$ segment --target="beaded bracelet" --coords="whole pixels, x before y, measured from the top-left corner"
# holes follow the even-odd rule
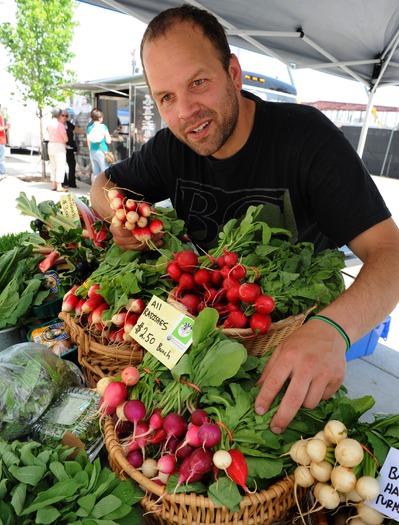
[[[309,319],[310,320],[314,319],[318,319],[323,321],[329,324],[335,328],[341,335],[344,339],[346,343],[346,351],[348,351],[351,345],[350,339],[349,338],[345,331],[344,331],[340,325],[339,325],[334,321],[329,318],[322,315],[313,314]]]

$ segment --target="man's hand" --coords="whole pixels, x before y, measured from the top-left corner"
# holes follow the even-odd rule
[[[310,409],[315,407],[323,399],[328,399],[338,390],[344,378],[346,369],[345,342],[335,328],[320,320],[311,320],[296,330],[280,344],[276,348],[265,367],[258,382],[262,386],[255,402],[256,412],[262,415],[268,410],[277,394],[288,380],[287,389],[277,411],[270,424],[271,430],[277,434],[282,433],[302,406]]]
[[[113,236],[114,242],[124,250],[145,250],[149,248],[149,244],[145,242],[138,241],[132,234],[132,232],[122,227],[118,227],[111,225],[110,230]],[[159,233],[152,236],[150,241],[151,245],[158,247],[162,246],[163,242],[163,233]]]

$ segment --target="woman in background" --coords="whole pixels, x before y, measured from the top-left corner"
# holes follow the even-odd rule
[[[64,181],[66,160],[66,144],[68,140],[65,125],[65,120],[68,116],[68,114],[59,108],[54,108],[52,112],[52,118],[47,128],[49,141],[48,148],[48,152],[50,164],[50,173],[52,185],[52,191],[64,192],[68,191],[62,185]]]
[[[111,144],[112,140],[107,126],[103,122],[103,114],[101,110],[95,107],[91,112],[92,123],[88,125],[87,134],[87,140],[93,171],[91,181],[93,183],[96,177],[109,166],[105,158],[105,153],[108,152],[108,144]]]

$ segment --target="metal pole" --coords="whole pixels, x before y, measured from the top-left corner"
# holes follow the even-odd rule
[[[369,92],[368,97],[368,101],[366,109],[364,122],[361,131],[358,144],[357,151],[358,155],[361,157],[363,156],[364,148],[367,136],[367,131],[368,133],[370,115],[372,110],[373,92]]]
[[[391,132],[387,146],[387,147],[383,162],[381,169],[380,176],[384,175],[383,174],[386,163],[391,145],[393,138],[393,136],[395,129],[392,129]]]

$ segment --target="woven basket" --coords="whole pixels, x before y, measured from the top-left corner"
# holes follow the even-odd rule
[[[110,467],[120,478],[125,479],[131,478],[146,490],[146,495],[140,502],[146,521],[158,525],[215,525],[291,525],[296,511],[293,476],[288,476],[275,483],[266,490],[246,495],[240,505],[239,512],[234,512],[224,506],[216,507],[209,498],[193,493],[168,494],[164,492],[164,488],[147,478],[139,471],[130,465],[125,456],[115,432],[111,418],[106,418],[104,426],[104,439],[107,450]],[[301,501],[305,494],[304,489],[298,489],[298,497]]]
[[[302,325],[314,307],[312,307],[307,312],[291,316],[271,324],[270,328],[266,334],[255,334],[250,328],[240,329],[223,329],[223,333],[228,337],[238,340],[247,350],[250,355],[257,356],[263,356],[267,351],[276,346],[292,333],[296,329]],[[190,317],[194,318],[192,315],[188,314],[183,305],[174,298],[174,290],[172,290],[167,299],[168,303],[176,308]]]
[[[83,327],[79,325],[69,313],[61,312],[58,317],[63,320],[65,324],[65,330],[69,336],[78,346],[78,361],[81,366],[87,382],[89,386],[95,387],[100,378],[107,376],[119,374],[126,366],[140,364],[144,355],[144,350],[139,344],[123,345],[103,345],[96,341]]]

